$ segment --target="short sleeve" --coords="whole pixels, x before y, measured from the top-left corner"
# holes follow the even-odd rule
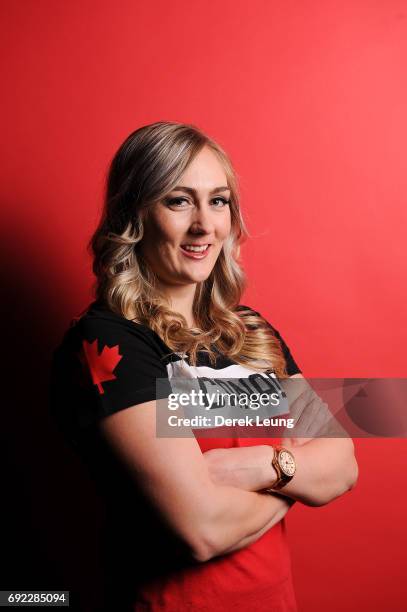
[[[168,373],[163,358],[163,352],[159,344],[149,332],[131,321],[99,317],[85,318],[76,322],[66,333],[62,342],[53,353],[51,366],[50,401],[51,411],[59,427],[70,440],[75,440],[79,433],[106,416],[135,405],[168,396]]]
[[[291,376],[298,373],[303,373],[300,369],[292,355],[290,350],[286,343],[278,331],[274,327],[269,324],[271,326],[280,342],[286,362],[287,375]]]

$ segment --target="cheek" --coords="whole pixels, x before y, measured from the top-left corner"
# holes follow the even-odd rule
[[[157,225],[154,227],[149,229],[149,233],[145,236],[144,251],[149,260],[151,265],[155,265],[159,260],[161,265],[170,259],[171,255],[171,237],[166,230],[166,228],[161,225]]]
[[[167,239],[163,239],[163,241],[157,244],[155,248],[155,257],[153,254],[153,258],[160,262],[160,266],[165,268],[172,269],[176,263],[176,256],[175,247],[168,238]]]
[[[221,224],[220,224],[218,228],[218,232],[219,236],[223,239],[225,239],[230,235],[232,227],[231,221],[231,217],[230,212],[229,212],[225,219],[223,219]]]
[[[177,229],[173,224],[169,227],[165,227],[161,226],[159,235],[153,247],[155,249],[158,256],[161,261],[162,265],[171,267],[177,258],[180,239],[181,241],[182,232],[177,231]]]
[[[171,216],[164,213],[160,215],[156,228],[157,228],[157,242],[169,249],[179,243],[186,230],[185,229],[186,222],[181,215],[175,216]]]

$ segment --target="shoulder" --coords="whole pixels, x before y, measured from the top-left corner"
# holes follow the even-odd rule
[[[145,326],[133,322],[112,312],[90,309],[85,314],[72,320],[60,343],[53,352],[51,363],[50,390],[50,405],[52,413],[63,431],[68,434],[70,441],[77,437],[78,431],[96,423],[105,416],[126,408],[149,401],[168,396],[168,388],[165,382],[168,378],[167,363],[170,359],[171,351],[152,330]]]
[[[126,354],[130,356],[143,358],[163,360],[170,350],[156,333],[147,326],[132,321],[106,308],[92,303],[84,314],[71,320],[68,327],[65,331],[60,345],[56,348],[55,353],[76,353],[84,351],[90,354],[113,354],[114,349],[120,354]]]

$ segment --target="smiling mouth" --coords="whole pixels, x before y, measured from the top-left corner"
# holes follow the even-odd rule
[[[206,252],[211,245],[210,244],[200,245],[190,245],[184,244],[186,245],[181,245],[181,247],[184,251],[194,253],[202,253]]]
[[[180,245],[183,255],[191,261],[200,261],[206,259],[208,256],[209,251],[212,245],[210,243],[205,245]]]

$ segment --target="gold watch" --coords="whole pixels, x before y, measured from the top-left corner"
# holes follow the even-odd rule
[[[284,487],[289,482],[290,482],[294,475],[296,470],[296,464],[294,456],[292,452],[282,446],[276,445],[278,446],[273,446],[274,450],[272,464],[277,473],[277,478],[273,485],[264,490],[271,493]]]

